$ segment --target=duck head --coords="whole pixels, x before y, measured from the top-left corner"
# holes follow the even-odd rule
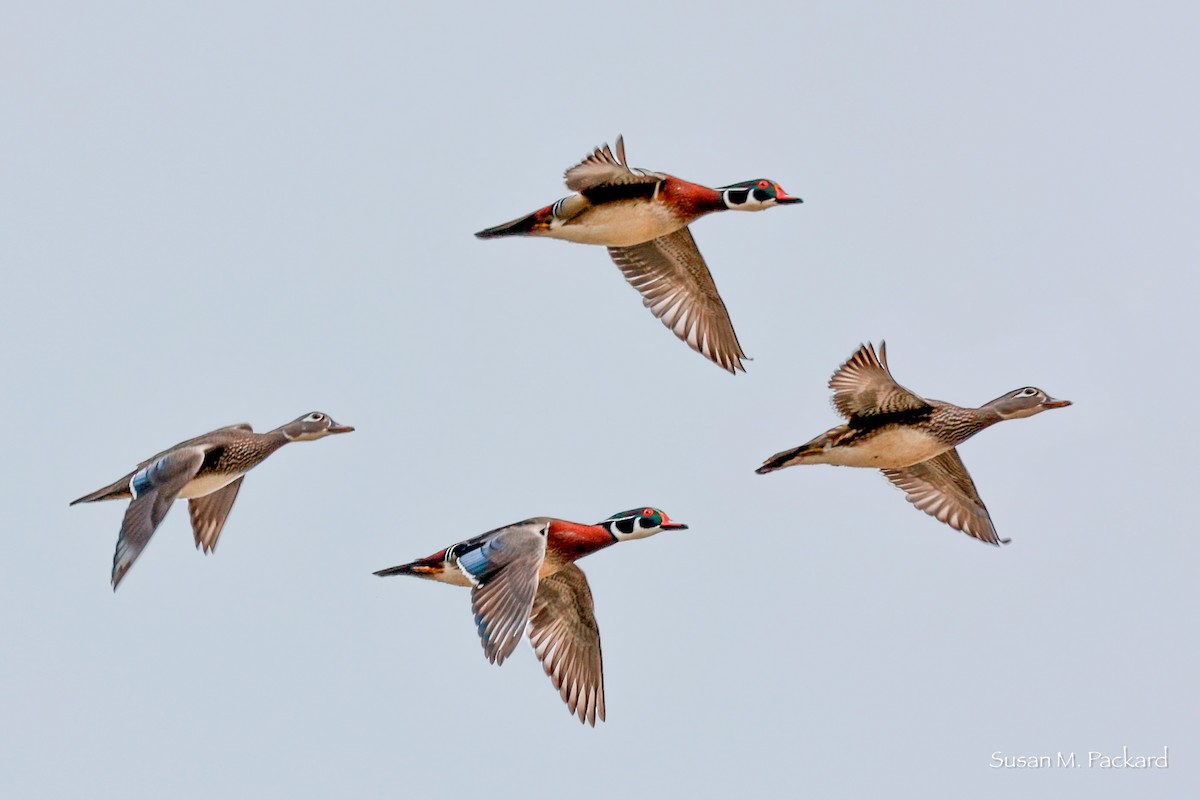
[[[788,195],[779,184],[768,179],[758,179],[716,188],[728,210],[759,211],[781,204],[790,204],[804,202],[799,198]]]
[[[1059,408],[1071,405],[1071,401],[1054,399],[1043,391],[1035,387],[1025,387],[1010,392],[990,402],[985,406],[995,412],[1002,419],[1013,419],[1031,416],[1049,409]]]
[[[339,424],[329,415],[319,411],[314,411],[286,424],[281,429],[285,437],[290,441],[305,441],[318,439],[329,435],[354,431],[353,427]]]
[[[607,529],[616,541],[621,541],[645,538],[665,530],[680,530],[687,529],[688,525],[670,520],[666,513],[658,509],[650,507],[643,507],[617,513],[599,524]]]

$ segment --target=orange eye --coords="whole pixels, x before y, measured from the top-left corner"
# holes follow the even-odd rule
[[[653,509],[648,508],[643,510],[643,515],[648,516],[652,516],[654,513]]]
[[[757,183],[759,188],[768,188],[770,184],[768,180],[761,180]]]

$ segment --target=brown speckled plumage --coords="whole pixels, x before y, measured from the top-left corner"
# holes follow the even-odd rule
[[[267,433],[255,433],[248,424],[228,426],[182,442],[138,464],[135,469],[109,485],[75,500],[71,504],[118,499],[132,499],[122,523],[113,564],[112,581],[114,590],[148,542],[176,498],[187,498],[196,546],[207,553],[213,550],[240,488],[243,475],[288,442],[321,438],[326,435],[351,431],[350,426],[341,426],[323,412],[313,412]]]
[[[891,482],[906,492],[908,500],[922,510],[966,534],[995,545],[1009,541],[999,538],[983,503],[955,448],[978,432],[1002,420],[1032,415],[1047,409],[1070,405],[1067,401],[1057,401],[1032,386],[1016,390],[975,409],[921,397],[895,382],[886,363],[886,347],[882,342],[878,352],[869,344],[864,345],[833,374],[828,386],[834,390],[833,405],[847,421],[800,446],[777,453],[756,470],[760,475],[797,464],[814,463],[879,468]]]

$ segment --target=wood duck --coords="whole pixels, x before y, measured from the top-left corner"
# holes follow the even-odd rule
[[[109,485],[74,501],[70,504],[132,498],[123,520],[114,556],[111,581],[114,591],[147,544],[176,498],[187,499],[196,545],[206,553],[213,550],[240,488],[244,475],[285,444],[296,441],[308,441],[355,430],[336,422],[325,413],[315,411],[266,433],[254,433],[248,423],[224,427],[178,444],[142,462],[131,472]]]
[[[921,397],[895,382],[887,366],[885,343],[881,342],[878,354],[868,342],[835,372],[828,385],[834,390],[833,404],[848,423],[829,430],[804,445],[778,453],[765,461],[756,471],[763,474],[797,464],[818,464],[878,468],[918,509],[981,541],[996,545],[1011,541],[999,538],[986,508],[955,447],[998,421],[1032,416],[1046,410],[1068,406],[1071,401],[1054,399],[1035,387],[1020,388],[973,409]]]
[[[600,639],[587,579],[574,561],[618,542],[649,537],[662,531],[687,529],[687,525],[672,521],[659,509],[647,507],[621,512],[593,526],[547,517],[537,517],[502,527],[458,543],[423,559],[375,572],[378,576],[409,575],[471,588],[475,621],[486,657],[498,666],[512,653],[526,630],[538,658],[571,713],[593,726],[606,717]]]
[[[607,143],[565,173],[566,185],[575,193],[526,216],[475,234],[482,239],[506,236],[539,236],[605,246],[629,283],[640,292],[650,311],[692,348],[732,373],[743,367],[745,357],[717,288],[687,226],[708,213],[727,210],[758,211],[784,204],[801,203],[770,179],[756,179],[713,189],[666,174],[627,166],[622,136],[617,137],[615,158]]]

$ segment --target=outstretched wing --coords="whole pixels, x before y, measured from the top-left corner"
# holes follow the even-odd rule
[[[239,477],[226,486],[205,496],[189,499],[189,511],[197,549],[202,547],[205,553],[212,552],[241,486],[243,478]]]
[[[625,156],[623,136],[618,135],[616,142],[617,153],[615,157],[607,144],[597,148],[578,164],[566,170],[564,176],[568,189],[579,192],[604,185],[644,183],[656,183],[666,176],[654,172],[629,167]]]
[[[984,504],[956,449],[951,449],[941,455],[902,469],[882,469],[883,474],[894,484],[906,493],[908,501],[919,509],[958,530],[982,541],[995,545],[1006,544],[1011,540],[999,538]]]
[[[746,357],[740,346],[725,305],[689,230],[685,227],[671,234],[629,247],[608,247],[609,253],[630,284],[642,294],[644,305],[671,330],[691,347],[731,373],[743,368],[742,361]]]
[[[486,655],[491,662],[501,664],[513,652],[528,622],[546,549],[546,537],[550,522],[548,518],[536,518],[495,530],[476,547],[455,554],[457,566],[473,583],[472,606],[479,635]]]
[[[130,480],[130,487],[133,497],[125,513],[113,560],[112,583],[115,591],[121,580],[145,547],[179,493],[197,474],[204,460],[205,448],[194,446],[168,453],[137,471]]]
[[[834,390],[833,403],[840,414],[847,418],[860,417],[919,410],[928,407],[928,402],[895,382],[887,366],[886,355],[886,344],[882,341],[878,354],[870,343],[864,345],[834,373],[829,382],[829,387]]]
[[[594,615],[594,605],[586,577],[576,565],[570,564],[561,570],[542,579],[539,584],[530,619],[528,634],[536,653],[553,684],[572,713],[594,727],[597,717],[603,722],[605,714],[602,657],[599,631]]]

